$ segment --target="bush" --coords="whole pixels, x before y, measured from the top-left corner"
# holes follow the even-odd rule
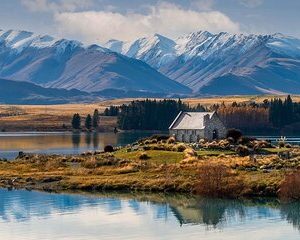
[[[286,176],[280,186],[279,193],[280,198],[287,201],[296,201],[300,200],[300,170],[297,170],[297,171]]]
[[[187,147],[183,144],[179,144],[175,147],[175,151],[179,152],[183,152]]]
[[[142,160],[146,160],[150,158],[146,152],[142,152],[139,156],[139,159]]]
[[[239,196],[243,189],[243,184],[235,175],[231,173],[229,168],[223,165],[216,165],[206,164],[208,165],[201,166],[198,172],[197,177],[197,181],[195,187],[195,193],[205,196],[218,197],[232,197]]]
[[[168,144],[174,144],[176,141],[175,137],[170,137],[167,141]]]
[[[236,149],[236,153],[240,156],[242,156],[242,157],[250,155],[250,152],[248,147],[243,145],[239,145]]]
[[[195,157],[197,156],[197,152],[191,148],[188,148],[184,150],[184,156],[185,160],[186,158]]]
[[[109,153],[114,152],[114,148],[110,145],[108,145],[104,147],[104,151],[105,153]]]
[[[279,149],[280,148],[284,148],[285,146],[285,142],[283,141],[279,141],[278,144]]]
[[[221,149],[229,149],[230,146],[230,142],[227,140],[220,140],[218,144]]]
[[[234,141],[234,143],[238,143],[237,142],[242,136],[242,132],[240,130],[236,129],[230,129],[227,131],[226,138],[232,138]]]
[[[247,145],[252,144],[250,143],[256,140],[256,139],[252,137],[243,136],[239,138],[238,143],[242,145]]]
[[[150,137],[152,138],[150,139],[155,139],[158,141],[156,142],[162,141],[166,141],[170,138],[169,137],[168,135],[154,135]]]

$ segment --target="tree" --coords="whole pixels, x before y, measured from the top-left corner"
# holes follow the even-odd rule
[[[73,129],[78,129],[76,130],[80,129],[81,125],[81,118],[79,114],[77,113],[73,115],[72,121],[72,125]]]
[[[234,141],[234,143],[238,143],[237,142],[242,136],[242,132],[240,130],[236,129],[230,129],[227,131],[226,138],[232,138]]]
[[[87,130],[91,130],[92,126],[92,118],[90,114],[88,114],[85,121],[85,126]]]
[[[94,129],[97,129],[99,125],[100,118],[98,109],[95,109],[94,112],[93,116],[92,123]]]

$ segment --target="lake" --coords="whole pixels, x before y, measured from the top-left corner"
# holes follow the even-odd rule
[[[60,132],[49,132],[5,133],[0,133],[0,158],[14,159],[18,155],[19,151],[34,153],[53,154],[79,154],[88,151],[103,150],[106,145],[120,146],[133,143],[134,142],[141,138],[152,136],[154,132],[123,132],[115,134],[113,133],[92,133],[88,134],[84,133]],[[257,138],[270,140],[274,143],[281,137],[277,136],[256,136]],[[300,144],[300,137],[294,137],[288,137],[286,141],[295,144]]]
[[[60,132],[30,132],[26,133],[0,133],[0,158],[14,159],[18,154],[19,151],[34,153],[53,154],[78,154],[87,151],[103,150],[106,145],[120,146],[132,143],[139,139],[153,135],[153,132],[125,132],[114,134],[116,133],[92,133],[88,134],[84,133]]]
[[[255,240],[264,239],[300,239],[300,203],[282,204],[275,200],[261,200],[249,201],[211,199],[182,195],[146,194],[113,193],[85,194],[52,194],[48,193],[22,190],[8,191],[0,188],[0,239],[13,240],[73,239],[87,240],[100,239],[140,239],[231,239]]]

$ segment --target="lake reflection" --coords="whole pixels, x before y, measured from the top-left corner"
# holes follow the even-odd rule
[[[300,219],[299,208],[299,203],[281,205],[276,200],[264,201],[247,201],[225,200],[196,198],[182,195],[144,194],[86,194],[82,195],[74,194],[53,194],[36,192],[0,190],[0,239],[7,239],[184,239],[270,239],[299,239],[300,235],[299,228]]]
[[[16,157],[19,151],[35,153],[56,154],[78,154],[86,151],[103,150],[106,145],[120,146],[131,143],[139,139],[153,135],[151,132],[126,132],[117,134],[111,133],[42,133],[0,133],[0,158],[5,158],[12,159]]]

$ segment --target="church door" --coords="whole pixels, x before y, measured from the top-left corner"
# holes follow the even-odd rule
[[[214,129],[216,130],[213,130],[213,140],[215,140],[219,138],[218,130]]]

